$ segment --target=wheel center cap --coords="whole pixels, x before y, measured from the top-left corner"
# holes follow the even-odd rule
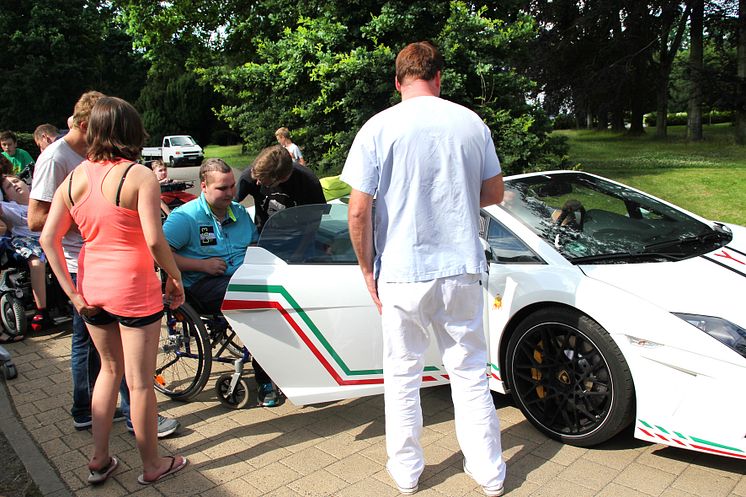
[[[571,382],[569,373],[565,370],[561,370],[557,375],[557,379],[562,383],[566,385],[570,385]]]

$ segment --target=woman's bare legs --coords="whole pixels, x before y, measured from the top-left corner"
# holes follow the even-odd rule
[[[159,457],[157,441],[157,405],[153,382],[160,331],[161,322],[157,321],[140,328],[132,328],[121,326],[126,380],[130,390],[130,414],[135,432],[136,442],[143,464],[143,475],[147,481],[153,480],[170,468],[172,462],[170,458]]]
[[[38,257],[32,256],[27,260],[29,267],[32,290],[37,309],[45,309],[47,304],[46,293],[46,263],[41,261]]]
[[[88,329],[101,359],[101,368],[95,383],[91,403],[92,423],[92,432],[94,443],[94,452],[89,464],[89,469],[98,470],[107,466],[110,462],[109,449],[109,440],[118,392],[124,371],[124,359],[118,323],[113,323],[108,325],[98,326],[87,324]]]

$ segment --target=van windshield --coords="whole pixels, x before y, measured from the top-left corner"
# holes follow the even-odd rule
[[[196,143],[191,136],[172,136],[171,139],[171,146],[189,146],[196,145]]]

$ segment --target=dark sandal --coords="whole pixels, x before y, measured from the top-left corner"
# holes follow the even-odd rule
[[[154,483],[162,479],[167,476],[175,473],[187,466],[188,462],[187,458],[183,456],[179,456],[182,460],[181,464],[176,465],[176,456],[165,456],[171,459],[171,463],[167,471],[166,471],[154,479],[152,480],[146,480],[143,473],[138,478],[138,482],[142,485],[149,485]]]
[[[89,468],[90,473],[87,480],[90,484],[94,485],[98,485],[104,483],[108,478],[115,470],[118,466],[118,462],[117,458],[112,456],[107,466],[98,470],[90,470]]]

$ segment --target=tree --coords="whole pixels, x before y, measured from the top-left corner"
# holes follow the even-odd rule
[[[737,61],[737,92],[738,96],[736,110],[736,142],[743,145],[746,144],[746,0],[739,0],[738,22]]]
[[[692,7],[690,29],[690,47],[689,56],[690,80],[688,110],[687,131],[687,135],[690,140],[698,141],[703,139],[702,126],[702,85],[701,83],[703,71],[703,42],[704,0],[692,0]]]
[[[679,9],[677,5],[671,3],[664,6],[662,14],[658,67],[657,90],[656,100],[657,104],[656,138],[665,138],[667,134],[667,121],[670,79],[672,69],[676,54],[680,48],[692,4],[688,2],[677,23],[676,18]],[[670,32],[673,25],[677,25],[673,41],[669,43]]]
[[[249,2],[208,0],[200,3],[200,12],[195,12],[193,1],[177,0],[168,3],[131,0],[123,5],[132,31],[149,56],[174,42],[200,45],[191,47],[188,65],[225,100],[217,110],[219,116],[240,132],[248,147],[255,150],[274,143],[273,131],[282,125],[289,128],[318,173],[327,174],[339,172],[358,128],[372,115],[399,100],[393,86],[395,54],[408,42],[428,38],[440,45],[448,64],[443,76],[443,96],[475,109],[493,129],[499,152],[508,171],[561,165],[564,147],[548,135],[549,121],[537,105],[526,100],[534,85],[514,70],[518,57],[524,55],[528,40],[535,35],[532,21],[513,9],[511,23],[493,16],[507,7],[489,2],[432,2],[393,0],[309,1],[292,3],[267,0]],[[134,25],[134,19],[143,19],[146,33]]]
[[[135,99],[144,80],[145,68],[132,49],[131,40],[116,22],[110,6],[104,3],[87,0],[3,0],[0,4],[3,14],[0,18],[0,44],[3,48],[3,56],[0,60],[0,91],[4,97],[0,103],[0,127],[30,132],[40,123],[49,122],[65,128],[66,117],[71,114],[75,100],[86,90],[95,89],[131,100]]]

